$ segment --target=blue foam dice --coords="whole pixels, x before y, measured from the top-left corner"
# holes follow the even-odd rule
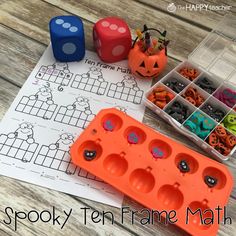
[[[85,52],[85,43],[84,30],[82,21],[79,17],[75,16],[59,16],[52,18],[49,24],[50,33],[51,41],[54,57],[59,61],[63,62],[78,61],[84,58]]]

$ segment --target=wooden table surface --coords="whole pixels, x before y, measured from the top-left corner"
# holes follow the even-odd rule
[[[182,10],[172,14],[167,11],[167,6],[172,0],[126,0],[121,1],[117,0],[41,0],[0,0],[0,118],[2,118],[21,87],[33,69],[49,43],[48,23],[51,18],[58,15],[76,14],[82,18],[85,26],[86,42],[86,48],[93,51],[92,36],[92,26],[99,19],[107,16],[116,15],[125,18],[134,34],[136,28],[141,27],[145,22],[150,27],[156,27],[162,30],[166,29],[171,42],[169,46],[169,63],[163,75],[167,73],[179,63],[186,58],[223,16],[226,11],[198,11],[194,12]],[[98,235],[165,235],[188,235],[175,226],[158,223],[144,226],[137,222],[142,215],[137,215],[135,223],[131,225],[131,219],[127,216],[122,225],[120,221],[121,215],[119,209],[91,201],[55,191],[1,176],[0,181],[0,235]],[[28,221],[20,221],[17,231],[14,231],[13,226],[3,223],[4,215],[4,209],[9,206],[18,211],[29,211],[35,208],[39,211],[52,209],[53,205],[61,214],[73,207],[73,213],[63,230],[59,226],[38,222],[33,224]],[[167,124],[147,108],[143,122],[190,147],[203,153],[195,144],[176,132]],[[115,216],[115,221],[113,225],[109,222],[109,216],[104,225],[100,223],[96,224],[89,220],[85,226],[81,207],[88,207],[100,211],[112,211]],[[218,235],[236,235],[236,190],[235,187],[228,204],[228,214],[233,220],[232,225],[221,225]],[[232,5],[231,12],[236,15],[236,5],[234,0],[224,1],[211,0],[202,2],[217,5]],[[141,209],[143,207],[126,196],[123,205],[135,210]],[[231,160],[226,163],[236,177],[236,160]],[[179,0],[174,3],[184,6],[188,3],[197,3],[192,0]]]

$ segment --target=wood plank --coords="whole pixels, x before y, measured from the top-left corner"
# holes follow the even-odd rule
[[[24,82],[36,64],[46,47],[38,43],[36,44],[29,43],[29,39],[26,38],[19,35],[19,37],[16,37],[16,33],[7,29],[6,27],[0,27],[1,40],[0,41],[0,54],[2,55],[0,58],[1,69],[0,72],[0,77],[7,78],[15,84],[21,86]],[[14,67],[14,70],[10,69]]]
[[[1,223],[4,218],[7,222],[9,220],[5,213],[5,208],[10,207],[15,211],[23,211],[27,213],[32,210],[35,210],[40,213],[44,210],[50,211],[51,215],[54,207],[56,215],[60,215],[59,221],[60,227],[56,222],[54,226],[51,220],[48,224],[47,224],[40,221],[33,223],[27,220],[19,220],[16,233],[14,230],[14,216],[8,209],[8,212],[11,217],[12,223],[7,228],[7,225],[2,223],[1,228],[4,232],[10,235],[46,235],[44,236],[51,235],[79,235],[83,236],[94,235],[118,235],[120,234],[125,236],[136,235],[132,230],[128,231],[123,227],[115,223],[111,226],[109,223],[102,225],[102,222],[97,224],[87,218],[86,226],[84,223],[84,219],[85,219],[82,208],[86,206],[81,202],[74,199],[70,196],[59,192],[29,184],[9,178],[0,176],[1,184],[0,192],[1,196],[0,202],[1,208]],[[63,211],[69,212],[72,207],[72,212],[63,230],[61,227],[66,217]],[[36,214],[32,215],[32,220],[36,218]],[[43,215],[47,220],[48,215]],[[6,235],[5,233],[0,235]]]
[[[186,59],[191,51],[198,45],[207,34],[208,32],[197,27],[156,10],[153,9],[147,6],[144,6],[137,2],[127,1],[114,1],[110,3],[104,0],[100,1],[99,0],[89,1],[83,0],[79,1],[73,0],[68,1],[58,0],[46,0],[60,8],[54,7],[48,3],[34,0],[24,0],[20,1],[14,0],[10,3],[6,2],[1,3],[0,8],[0,23],[4,24],[8,26],[45,43],[49,40],[47,31],[50,18],[56,15],[67,14],[69,13],[76,14],[87,20],[85,22],[86,42],[88,46],[92,46],[91,39],[92,41],[92,24],[88,22],[95,22],[99,19],[106,16],[114,15],[114,9],[116,9],[116,15],[125,18],[132,30],[133,36],[136,28],[142,27],[144,23],[148,23],[150,27],[156,27],[162,30],[166,29],[168,32],[168,37],[171,41],[168,52],[170,56],[180,60]],[[21,8],[23,12],[17,10]],[[132,13],[136,11],[136,15]],[[38,14],[39,11],[42,14]]]
[[[218,22],[227,14],[236,14],[236,4],[234,0],[228,0],[224,2],[220,0],[216,0],[212,1],[208,0],[204,0],[200,2],[197,2],[193,0],[174,0],[176,1],[168,0],[138,0],[138,2],[143,3],[141,4],[147,5],[157,10],[158,11],[162,11],[163,13],[172,15],[173,17],[177,17],[182,20],[196,25],[209,31],[210,30],[215,27]],[[182,10],[179,8],[188,6],[192,5],[199,4],[207,4],[209,10],[210,5],[213,6],[220,6],[222,5],[227,6],[231,6],[230,11],[226,11],[200,10],[195,11],[193,10]],[[167,8],[169,4],[174,3],[177,8],[178,9],[174,12],[168,12]]]
[[[44,45],[48,45],[50,42],[50,37],[48,29],[48,24],[51,18],[60,15],[69,15],[66,11],[62,10],[51,5],[40,1],[35,0],[29,1],[31,0],[27,0],[17,1],[19,0],[7,1],[5,0],[0,2],[0,23],[15,30],[20,33],[31,38],[36,40]],[[92,23],[85,20],[84,22],[86,43],[86,48],[91,50],[93,49],[92,36],[91,38],[92,32]]]
[[[120,220],[120,210],[88,200],[73,197],[74,201],[64,194],[43,188],[2,177],[1,183],[5,186],[5,190],[2,190],[3,193],[7,191],[8,186],[10,186],[10,192],[12,196],[18,196],[20,192],[25,192],[24,196],[21,195],[22,209],[30,209],[31,205],[33,207],[37,206],[37,209],[41,209],[48,208],[52,202],[56,203],[57,208],[61,209],[65,206],[72,206],[73,204],[74,209],[78,209],[82,206],[87,205],[102,212],[103,211],[112,211],[117,219],[117,225]],[[131,217],[128,215],[124,224],[124,227],[129,228],[137,235],[186,235],[175,226],[170,226],[166,227],[165,225],[158,223],[152,226],[141,226],[140,224],[130,225]],[[159,117],[150,112],[150,117],[146,117],[146,123],[163,132],[166,132],[167,135],[173,135],[173,129],[163,121],[161,121]],[[5,33],[12,37],[17,41],[22,41],[21,44],[25,48],[27,44],[32,48],[37,48],[37,42],[31,40],[14,32],[10,32],[10,30],[6,28],[0,27],[1,35],[5,29]],[[5,91],[4,97],[10,102],[12,101],[19,88],[12,85],[1,79],[0,87],[2,91],[0,89],[0,94]],[[126,196],[123,205],[124,206],[130,206],[131,209],[136,210],[140,209],[143,207]],[[229,226],[222,226],[219,235],[225,235],[230,227],[229,235],[233,236],[236,229],[236,225]],[[228,208],[229,208],[231,217],[236,217],[233,213],[236,209],[235,199],[230,199]],[[21,61],[20,54],[16,57],[17,63],[8,70],[16,71],[14,66],[25,66]],[[166,72],[175,66],[178,62],[171,59]],[[2,113],[4,113],[8,106],[4,101]],[[41,233],[38,229],[39,225],[37,224],[34,229],[37,233]],[[70,230],[75,230],[74,226],[78,227],[77,222],[76,225],[69,226]],[[175,134],[179,140],[183,140],[182,136]],[[36,199],[41,203],[31,202],[31,199]],[[5,54],[0,51],[1,58],[5,58]],[[82,219],[76,217],[76,221],[82,222]],[[136,219],[137,220],[141,219],[141,215],[139,214]],[[17,201],[15,207],[20,209]],[[152,116],[156,117],[154,123]],[[193,145],[193,143],[189,141],[189,145]],[[3,45],[7,42],[6,41],[2,41]],[[22,75],[25,76],[21,81],[25,79],[27,75]],[[12,40],[11,37],[5,40]],[[9,203],[4,199],[5,204]],[[32,53],[32,55],[37,55],[36,53]],[[65,201],[69,203],[64,204]],[[11,201],[13,200],[9,199],[7,200]],[[33,60],[37,60],[32,58],[31,58]]]
[[[2,78],[0,76],[0,102],[1,100],[0,107],[0,120],[2,119],[5,113],[10,106],[19,90],[19,87],[16,86],[8,82]],[[0,55],[2,55],[1,52]]]
[[[141,4],[136,1],[121,1],[115,0],[111,1],[101,0],[88,1],[84,0],[79,1],[73,0],[68,1],[66,0],[43,0],[52,4],[72,13],[80,16],[94,23],[101,18],[108,16],[114,15],[114,8],[116,12],[115,16],[116,15],[125,19],[131,29],[132,34],[134,39],[136,37],[135,32],[136,28],[141,28],[145,22],[150,27],[158,28],[161,30],[167,30],[169,39],[172,41],[168,46],[168,52],[169,56],[173,57],[179,60],[185,60],[188,56],[191,51],[198,45],[207,34],[207,31],[201,29],[197,27],[173,17],[146,5]]]

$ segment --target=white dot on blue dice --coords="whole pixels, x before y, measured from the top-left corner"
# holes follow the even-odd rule
[[[59,24],[59,25],[64,23],[64,20],[62,19],[58,19],[54,22],[57,24]]]
[[[78,30],[78,28],[74,26],[73,26],[68,29],[72,32],[77,32]]]
[[[70,28],[71,24],[66,22],[67,23],[65,23],[61,26],[64,28]]]
[[[76,50],[76,45],[73,43],[68,42],[68,43],[63,44],[62,49],[62,51],[66,54],[73,54]]]

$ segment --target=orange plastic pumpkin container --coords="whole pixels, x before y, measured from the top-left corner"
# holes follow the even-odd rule
[[[150,54],[149,55],[148,50],[144,50],[142,49],[137,41],[138,38],[136,38],[130,51],[128,57],[128,65],[133,75],[138,78],[145,79],[151,79],[155,78],[164,70],[167,63],[167,49],[166,47],[169,42],[170,41],[165,41],[163,40],[161,44],[159,40],[158,41],[159,46],[163,47],[155,53],[154,54]],[[166,31],[162,33],[160,33],[160,31],[153,29],[147,29],[141,32],[142,33],[143,33],[148,30],[153,30],[158,31],[161,35],[165,37]]]

